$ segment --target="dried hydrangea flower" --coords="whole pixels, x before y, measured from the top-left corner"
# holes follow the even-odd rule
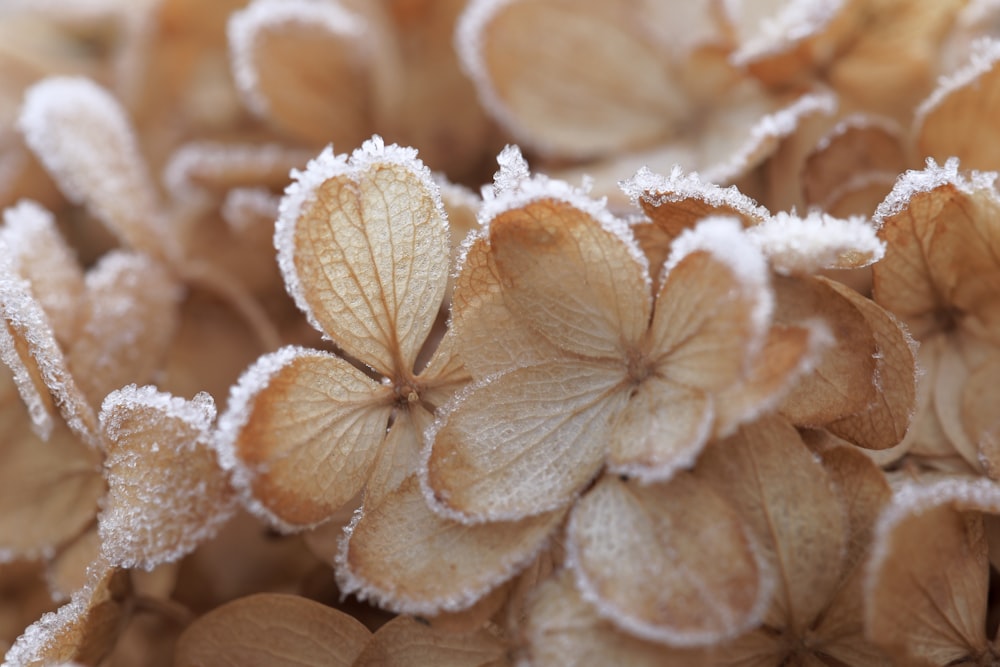
[[[457,632],[443,632],[407,616],[398,616],[377,630],[354,664],[355,667],[409,667],[417,665],[438,665],[442,667],[477,667],[482,666],[501,667],[510,663],[506,658],[506,645],[499,637],[485,629],[465,633]]]
[[[288,290],[314,326],[371,373],[366,373],[342,358],[326,352],[289,347],[259,359],[234,388],[226,414],[220,420],[219,449],[249,507],[284,529],[320,524],[367,486],[369,496],[389,492],[414,470],[421,431],[432,421],[432,412],[466,377],[454,359],[447,336],[425,368],[416,365],[444,298],[450,251],[448,224],[435,183],[412,149],[386,145],[376,136],[351,155],[335,156],[329,148],[297,175],[283,202],[275,239]]]

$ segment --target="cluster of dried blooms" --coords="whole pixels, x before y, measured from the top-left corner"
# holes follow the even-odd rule
[[[397,665],[404,667],[619,665],[848,667],[1000,664],[1000,132],[1000,4],[994,0],[581,0],[8,0],[0,5],[0,642],[5,666]]]

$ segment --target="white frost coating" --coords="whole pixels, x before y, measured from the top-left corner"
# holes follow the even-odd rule
[[[757,335],[762,338],[769,326],[774,305],[773,296],[769,284],[769,268],[763,253],[744,230],[740,221],[733,217],[711,216],[702,220],[694,228],[683,231],[673,242],[670,255],[664,264],[661,281],[665,281],[673,268],[689,254],[699,251],[708,252],[718,261],[726,265],[735,275],[745,294],[756,300],[752,315],[752,324]]]
[[[245,465],[236,451],[236,442],[250,418],[257,395],[266,389],[273,377],[284,368],[298,359],[307,356],[327,356],[327,353],[298,346],[287,346],[261,357],[245,370],[236,383],[231,387],[226,410],[219,418],[211,443],[217,454],[220,466],[230,474],[231,482],[243,506],[250,512],[266,521],[277,530],[286,534],[303,531],[320,524],[308,525],[290,524],[273,513],[253,496],[253,483],[260,470]]]
[[[723,187],[703,180],[698,173],[687,173],[679,166],[674,166],[668,176],[655,173],[644,167],[640,168],[633,177],[619,183],[620,188],[630,199],[633,204],[645,202],[655,206],[668,202],[675,202],[690,199],[701,201],[713,207],[727,207],[744,215],[752,220],[765,220],[771,216],[770,211],[739,191],[735,186]]]
[[[968,60],[965,65],[949,75],[940,77],[936,89],[918,107],[914,115],[915,120],[914,125],[918,132],[928,114],[934,110],[952,94],[961,88],[971,85],[983,76],[993,70],[1000,59],[1000,40],[987,37],[975,40],[972,45]]]
[[[249,233],[253,227],[265,220],[269,222],[269,226],[276,220],[279,214],[280,197],[274,194],[266,188],[249,187],[247,188],[233,188],[227,192],[220,210],[220,214],[230,231],[237,235]]]
[[[770,141],[777,141],[794,133],[803,117],[816,113],[831,115],[835,113],[837,108],[837,96],[829,92],[818,92],[801,96],[789,105],[762,117],[751,128],[747,140],[733,152],[728,159],[701,170],[701,177],[707,182],[724,182],[732,180],[756,165],[755,158],[762,159],[767,156],[761,153],[762,148]]]
[[[313,28],[320,27],[339,37],[353,38],[362,36],[365,28],[364,22],[357,16],[335,3],[310,0],[257,0],[244,9],[232,13],[226,26],[230,53],[231,66],[237,87],[250,111],[259,116],[267,116],[269,108],[268,100],[259,87],[259,79],[253,56],[258,36],[264,31],[278,29],[284,26],[298,24]]]
[[[933,158],[927,158],[925,170],[910,170],[899,176],[892,190],[877,208],[872,220],[879,229],[887,219],[908,208],[911,199],[918,194],[930,192],[944,185],[951,185],[964,194],[971,195],[978,191],[986,191],[992,197],[997,198],[998,194],[994,188],[998,173],[971,171],[963,174],[959,172],[959,158],[952,157],[947,160],[943,166],[939,166]]]
[[[20,200],[15,205],[3,210],[3,226],[0,230],[0,236],[15,264],[13,268],[19,272],[20,268],[16,263],[21,259],[20,248],[29,248],[39,234],[57,234],[54,215],[44,207],[33,200]]]
[[[189,197],[203,189],[197,182],[200,174],[219,177],[234,170],[243,171],[250,169],[266,171],[288,163],[305,164],[312,155],[310,151],[290,149],[279,144],[247,145],[232,145],[213,142],[195,142],[184,145],[174,152],[163,172],[162,183],[174,199]]]
[[[631,227],[626,220],[617,217],[608,210],[606,198],[592,199],[583,188],[577,188],[564,181],[551,178],[543,174],[531,174],[519,148],[515,145],[507,145],[498,156],[499,170],[495,173],[493,186],[482,189],[483,203],[478,216],[479,224],[488,232],[491,221],[505,212],[526,206],[539,200],[553,200],[566,203],[588,215],[605,230],[624,244],[632,258],[642,267],[646,282],[650,284],[648,260],[635,239]]]
[[[386,146],[381,136],[374,135],[349,156],[345,154],[334,155],[332,144],[328,146],[302,170],[293,169],[291,175],[293,182],[287,187],[279,207],[279,215],[275,225],[274,243],[277,250],[278,262],[288,292],[314,328],[327,340],[331,340],[320,324],[307,300],[295,266],[294,245],[296,226],[303,210],[316,200],[318,188],[330,179],[344,175],[357,182],[367,177],[367,172],[381,165],[397,165],[409,171],[423,186],[425,196],[431,198],[441,224],[448,234],[448,219],[439,190],[431,172],[418,157],[416,149],[392,144]]]
[[[822,32],[833,19],[843,10],[844,0],[790,0],[784,4],[776,14],[761,21],[754,36],[743,43],[729,58],[732,64],[742,67],[761,58],[791,50],[796,44]],[[733,3],[725,3],[731,11]]]
[[[100,417],[102,427],[108,436],[114,439],[118,438],[121,424],[114,414],[119,409],[132,410],[136,408],[146,408],[158,411],[166,418],[179,420],[200,433],[207,434],[216,416],[216,409],[214,401],[210,395],[205,392],[200,392],[190,401],[157,390],[155,386],[139,386],[132,384],[109,393],[102,403]]]
[[[804,217],[780,211],[765,222],[747,229],[746,233],[768,258],[773,269],[781,274],[808,274],[824,268],[834,268],[867,266],[881,259],[885,251],[885,243],[878,238],[874,227],[865,217],[857,216],[846,219],[836,218],[820,211],[811,211]]]

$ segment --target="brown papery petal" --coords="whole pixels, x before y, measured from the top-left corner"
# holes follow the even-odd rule
[[[73,661],[88,665],[98,664],[112,649],[127,617],[128,578],[125,572],[108,567],[106,563],[98,563],[90,574],[87,585],[74,594],[71,601],[54,612],[47,613],[25,630],[4,657],[4,664],[22,667],[36,667]]]
[[[290,293],[316,326],[350,354],[388,377],[412,372],[416,358],[433,324],[446,289],[450,250],[449,232],[437,186],[413,150],[385,144],[376,136],[348,157],[333,155],[331,148],[309,163],[307,170],[293,174],[297,179],[286,191],[275,233],[279,261]]]
[[[866,625],[869,636],[893,658],[902,663],[944,664],[982,654],[988,646],[985,630],[989,562],[981,512],[997,515],[1000,510],[1000,488],[986,480],[950,479],[924,486],[910,485],[898,490],[892,504],[882,515],[876,528],[866,587]]]
[[[399,616],[377,630],[352,667],[414,667],[422,665],[445,667],[480,667],[488,663],[499,662],[505,653],[505,646],[500,640],[484,630],[471,633],[448,633],[437,630],[408,616]]]
[[[435,429],[427,434],[431,447],[427,464],[427,479],[438,510],[464,521],[512,520],[565,506],[594,477],[602,465],[606,451],[609,422],[625,404],[627,387],[620,388],[624,369],[572,360],[525,367],[477,384],[444,410]]]
[[[790,424],[779,417],[769,416],[740,429],[735,436],[711,446],[702,454],[696,474],[732,502],[761,543],[768,562],[775,572],[778,581],[767,625],[787,628],[801,636],[826,606],[840,581],[842,560],[848,534],[848,524],[840,499],[828,476]]]
[[[640,146],[671,135],[678,118],[686,114],[690,103],[671,75],[660,46],[631,19],[630,6],[621,2],[597,2],[573,3],[557,0],[499,3],[489,0],[471,3],[458,23],[456,41],[462,62],[474,79],[484,104],[520,140],[546,152],[580,158]]]
[[[101,423],[109,442],[104,468],[110,490],[103,502],[99,522],[103,552],[113,565],[150,569],[162,563],[175,561],[215,534],[234,511],[234,500],[227,476],[217,462],[215,451],[209,445],[210,429],[215,417],[215,402],[204,392],[189,401],[156,391],[154,387],[130,385],[108,395],[102,405]]]
[[[255,113],[298,140],[320,145],[333,140],[337,145],[356,146],[370,134],[375,120],[372,116],[373,97],[376,93],[370,70],[379,47],[361,15],[345,10],[340,4],[324,3],[263,1],[231,14],[228,30],[232,67],[237,85],[247,106]]]
[[[558,348],[589,357],[621,359],[638,342],[648,326],[651,303],[645,264],[632,240],[622,236],[628,231],[611,229],[587,212],[570,203],[554,199],[540,199],[502,212],[490,221],[489,238],[506,303],[514,313]]]
[[[989,40],[974,44],[969,62],[940,82],[937,89],[918,109],[914,121],[916,132],[918,157],[932,157],[941,161],[953,156],[958,157],[963,167],[969,169],[996,170],[1000,165],[997,154],[1000,149],[1000,130],[995,122],[997,106],[1000,100],[1000,42]]]
[[[554,512],[518,521],[468,526],[438,516],[429,509],[416,477],[411,477],[378,505],[365,508],[356,515],[338,556],[338,580],[344,593],[354,592],[396,612],[429,614],[468,608],[492,589],[512,577],[534,558],[563,517],[564,512]]]
[[[86,275],[87,299],[81,331],[68,345],[68,363],[90,403],[96,406],[112,390],[133,382],[147,382],[161,366],[178,324],[178,307],[183,293],[164,266],[143,255],[116,251],[105,255]]]
[[[409,409],[396,410],[393,421],[375,462],[364,490],[365,505],[375,506],[387,495],[401,485],[404,480],[416,473],[421,461],[420,455],[423,443],[423,434],[433,421],[433,415],[419,405],[411,405]]]
[[[139,150],[133,128],[118,101],[108,92],[92,81],[84,78],[53,77],[37,84],[28,90],[18,123],[26,141],[57,182],[65,195],[75,202],[82,203],[127,246],[160,258],[176,257],[176,245],[162,226],[158,199],[146,164]]]
[[[782,414],[797,424],[810,426],[819,425],[866,410],[874,401],[877,394],[873,379],[876,368],[875,356],[878,350],[871,326],[857,307],[826,282],[813,277],[804,276],[796,278],[775,277],[774,288],[777,299],[775,320],[782,324],[794,324],[817,319],[825,323],[834,337],[833,344],[827,347],[815,368],[800,379],[794,390],[787,396],[781,407]]]
[[[601,618],[590,604],[584,600],[574,585],[571,571],[565,570],[538,587],[528,607],[526,625],[527,644],[525,651],[527,659],[532,667],[560,667],[570,664],[580,667],[603,667],[609,665],[632,665],[636,667],[696,667],[709,664],[707,653],[699,649],[680,649],[643,641],[621,631],[610,622]]]
[[[84,275],[73,250],[59,232],[54,217],[48,210],[33,202],[25,200],[4,211],[2,237],[12,255],[14,270],[31,283],[31,290],[47,315],[57,340],[66,343],[77,335],[84,302]]]
[[[463,344],[452,326],[445,333],[426,366],[421,371],[419,377],[421,401],[431,408],[435,409],[445,404],[457,392],[472,381],[470,375],[465,368],[459,347]]]
[[[101,539],[99,535],[95,509],[90,514],[90,525],[84,532],[76,536],[73,541],[62,546],[59,551],[46,568],[45,579],[51,598],[57,601],[68,601],[75,592],[83,588],[88,580],[88,568],[101,557]]]
[[[558,348],[513,313],[505,300],[504,293],[487,237],[478,237],[466,249],[455,283],[452,305],[452,330],[456,332],[457,353],[470,373],[478,379],[521,365],[529,365],[553,359],[561,354]]]
[[[232,391],[227,410],[220,418],[217,444],[222,465],[233,473],[233,482],[251,509],[282,529],[312,526],[328,518],[363,487],[384,440],[391,409],[390,389],[382,387],[340,358],[327,353],[288,346],[260,359],[246,371]]]
[[[682,473],[663,484],[642,485],[606,475],[574,506],[567,532],[569,562],[585,598],[597,606],[598,613],[626,632],[653,641],[679,646],[702,646],[735,636],[761,621],[772,591],[770,576],[738,514],[711,487],[691,475]]]
[[[996,389],[996,379],[1000,370],[1000,354],[990,358],[971,374],[963,389],[961,412],[963,424],[971,441],[979,446],[980,454],[979,458],[990,477],[996,480],[1000,475],[1000,457],[999,442],[995,439],[1000,425],[1000,394]]]
[[[876,303],[838,282],[818,278],[853,305],[869,325],[876,342],[877,352],[874,377],[877,389],[874,403],[862,412],[829,423],[827,427],[831,432],[860,446],[873,449],[887,449],[901,442],[909,429],[916,410],[916,344],[895,317]]]
[[[359,621],[347,614],[302,597],[275,593],[262,593],[238,599],[216,608],[190,625],[177,641],[173,667],[200,667],[210,665],[222,667],[351,667],[372,635]]]

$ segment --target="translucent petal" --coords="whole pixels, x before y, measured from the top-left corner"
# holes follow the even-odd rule
[[[374,506],[380,503],[381,499],[397,488],[408,478],[416,473],[421,462],[421,451],[423,443],[423,434],[433,421],[433,415],[417,404],[407,409],[396,410],[392,424],[376,459],[364,490],[365,505]]]
[[[328,518],[363,487],[384,440],[391,409],[390,388],[380,386],[340,358],[323,352],[290,347],[263,357],[250,367],[232,390],[227,410],[219,419],[217,443],[222,465],[233,473],[233,484],[242,492],[244,502],[275,525],[287,530],[314,525]]]
[[[446,403],[456,393],[471,381],[470,373],[466,370],[458,348],[462,343],[452,326],[445,333],[426,366],[420,371],[419,382],[421,386],[420,397],[424,403],[436,409]]]
[[[210,446],[210,430],[215,418],[215,402],[204,392],[190,401],[157,391],[152,385],[140,388],[130,385],[108,395],[103,403],[100,418],[108,443],[105,470],[109,491],[102,503],[99,525],[103,553],[112,564],[127,568],[140,567],[149,570],[160,564],[177,560],[214,535],[236,508],[227,475],[218,464],[215,451]]]
[[[429,444],[426,480],[435,509],[463,521],[511,520],[565,506],[593,478],[603,463],[611,420],[622,408],[628,391],[617,388],[623,380],[623,369],[572,360],[527,367],[475,384],[439,415],[439,421],[427,436]]]
[[[489,222],[489,237],[498,276],[503,288],[505,301],[514,313],[558,348],[589,357],[622,358],[626,351],[637,344],[647,328],[651,306],[645,264],[637,260],[637,251],[630,239],[623,239],[587,212],[565,201],[542,198],[505,210]]]
[[[780,212],[766,221],[749,229],[748,234],[761,248],[774,270],[782,274],[811,274],[823,269],[847,269],[867,266],[879,260],[884,254],[885,244],[876,237],[876,230],[867,218],[857,217],[842,219],[817,211],[813,211],[802,217],[797,215]]]
[[[533,560],[564,516],[564,512],[551,512],[515,522],[502,522],[470,526],[443,518],[429,510],[416,477],[411,477],[378,505],[361,509],[349,528],[337,559],[339,588],[345,593],[353,592],[395,612],[427,614],[468,608],[492,589],[508,580]]]
[[[676,646],[704,646],[735,636],[761,621],[771,594],[771,578],[738,514],[710,486],[683,472],[666,483],[643,485],[606,475],[575,505],[567,531],[568,560],[584,597],[596,606],[599,614],[629,634]]]
[[[413,371],[414,361],[433,324],[446,288],[450,251],[449,232],[437,187],[413,150],[384,145],[376,136],[350,157],[335,157],[329,149],[311,162],[305,172],[296,172],[283,200],[275,234],[281,268],[289,291],[316,326],[352,355],[387,376]]]
[[[231,601],[200,617],[186,629],[177,642],[174,663],[175,667],[193,667],[210,664],[222,667],[350,667],[372,636],[360,621],[344,613],[303,597],[278,593],[260,593]]]
[[[499,661],[505,656],[506,647],[499,639],[484,629],[467,633],[449,633],[436,630],[408,616],[398,616],[379,628],[356,661],[353,667],[410,667],[416,665],[433,665],[441,667],[477,667]]]

